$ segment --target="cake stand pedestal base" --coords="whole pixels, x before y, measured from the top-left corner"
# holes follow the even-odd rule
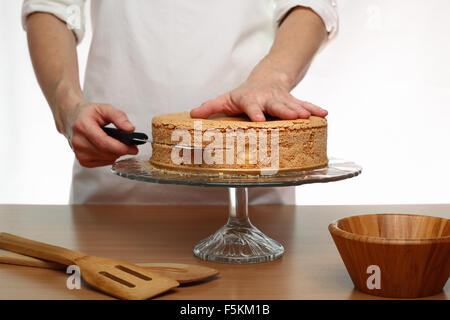
[[[281,257],[284,253],[284,249],[282,245],[276,241],[268,237],[250,223],[248,212],[248,192],[247,188],[228,188],[229,196],[229,216],[228,221],[225,225],[212,235],[200,241],[194,248],[194,255],[201,259],[210,261],[235,264],[258,263],[272,261]]]

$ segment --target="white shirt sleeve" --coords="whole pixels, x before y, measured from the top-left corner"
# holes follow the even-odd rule
[[[328,34],[328,38],[331,39],[335,36],[338,30],[338,14],[336,0],[275,0],[275,8],[274,17],[277,27],[279,23],[284,17],[289,10],[297,6],[307,7],[311,9],[320,16],[324,23]]]
[[[84,0],[24,0],[22,8],[22,25],[25,31],[26,29],[26,17],[30,14],[36,12],[43,12],[52,14],[66,23],[69,29],[70,29],[74,32],[77,39],[77,43],[81,42],[84,36],[86,23],[85,22],[84,6],[85,2]]]

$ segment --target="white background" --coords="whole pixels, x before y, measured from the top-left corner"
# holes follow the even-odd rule
[[[329,155],[355,161],[363,166],[363,174],[359,177],[341,182],[301,186],[297,190],[298,204],[359,204],[448,203],[450,199],[450,173],[448,169],[450,126],[450,42],[449,27],[450,1],[444,0],[377,0],[340,0],[340,34],[317,57],[306,78],[294,91],[295,96],[323,106],[329,110]],[[36,203],[65,204],[68,200],[73,155],[65,139],[56,132],[50,111],[35,79],[28,54],[25,34],[20,25],[21,0],[2,1],[0,19],[0,203]],[[89,44],[90,30],[79,48],[80,68],[83,75]]]

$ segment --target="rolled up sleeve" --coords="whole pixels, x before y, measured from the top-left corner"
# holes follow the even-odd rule
[[[274,21],[277,27],[280,22],[291,9],[297,6],[307,7],[313,10],[323,21],[325,26],[328,33],[328,39],[332,39],[336,34],[338,30],[338,16],[337,5],[335,0],[275,0],[275,4]]]
[[[22,26],[26,32],[26,20],[27,16],[35,12],[41,12],[53,14],[55,16],[66,23],[69,29],[73,31],[79,44],[83,38],[85,33],[85,19],[84,8],[85,0],[24,0],[22,8]]]

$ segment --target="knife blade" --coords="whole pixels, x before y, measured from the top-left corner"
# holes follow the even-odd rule
[[[195,149],[202,149],[201,147],[191,146],[186,146],[175,144],[169,144],[152,141],[147,134],[140,132],[128,132],[117,128],[109,127],[102,127],[103,131],[109,136],[127,145],[141,145],[146,143],[150,143],[170,146],[175,148],[188,149],[192,150]]]

